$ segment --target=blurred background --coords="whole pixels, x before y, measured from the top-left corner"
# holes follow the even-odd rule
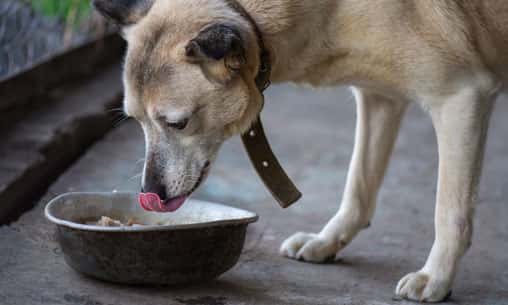
[[[105,22],[91,8],[89,0],[1,0],[0,5],[0,52],[0,79],[5,78],[67,49],[103,35],[108,29]]]

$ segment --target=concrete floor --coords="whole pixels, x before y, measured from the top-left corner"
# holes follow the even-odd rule
[[[338,208],[352,147],[355,116],[353,101],[346,89],[336,89],[317,92],[288,86],[277,86],[270,89],[264,114],[265,124],[275,151],[304,194],[302,201],[287,210],[281,210],[263,187],[249,164],[238,139],[229,142],[223,149],[212,175],[195,197],[223,202],[260,213],[260,221],[251,226],[243,256],[237,266],[214,282],[178,288],[144,288],[113,285],[82,277],[65,265],[62,254],[53,237],[54,227],[43,219],[43,205],[56,194],[69,191],[138,190],[141,162],[136,163],[143,155],[143,139],[136,123],[128,123],[108,135],[57,181],[37,207],[10,226],[0,228],[0,304],[11,305],[43,304],[52,305],[144,305],[180,304],[189,305],[282,305],[317,304],[361,305],[412,304],[392,299],[394,287],[402,276],[422,266],[433,241],[433,214],[436,185],[437,159],[435,137],[428,118],[415,106],[411,108],[402,130],[379,200],[378,208],[370,229],[362,232],[354,242],[340,254],[340,260],[330,264],[309,264],[288,260],[278,256],[279,244],[295,231],[318,231]],[[505,100],[499,103],[494,116],[476,220],[475,234],[472,248],[462,262],[449,304],[478,305],[508,305],[508,171],[508,143],[505,138],[508,131],[508,104]]]

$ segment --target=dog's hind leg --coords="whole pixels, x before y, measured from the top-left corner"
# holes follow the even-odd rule
[[[482,90],[470,85],[443,100],[428,103],[429,108],[438,139],[439,161],[439,172],[437,198],[435,214],[435,240],[425,265],[421,270],[407,275],[400,280],[396,289],[396,294],[401,297],[417,301],[434,302],[442,301],[449,293],[455,276],[459,261],[468,248],[471,242],[474,205],[482,164],[483,155],[490,115],[497,92],[494,85]]]
[[[382,181],[394,145],[401,121],[407,107],[407,102],[393,100],[366,90],[354,88],[354,92],[357,104],[357,123],[355,141],[355,146],[344,193],[342,203],[338,212],[318,234],[298,233],[287,239],[282,245],[280,250],[281,254],[290,258],[314,262],[322,262],[332,257],[352,240],[360,230],[368,226],[375,209],[376,196]]]

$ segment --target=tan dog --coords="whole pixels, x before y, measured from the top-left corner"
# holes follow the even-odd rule
[[[343,200],[339,211],[318,234],[298,233],[282,243],[281,254],[291,258],[320,262],[335,254],[349,243],[361,229],[368,225],[374,213],[376,198],[407,103],[416,100],[430,113],[437,133],[440,161],[435,225],[436,239],[424,268],[402,278],[395,289],[398,295],[412,300],[433,302],[443,300],[450,290],[461,258],[470,245],[475,201],[490,114],[497,95],[508,84],[508,2],[504,0],[377,0],[238,0],[256,22],[271,53],[273,65],[272,82],[288,81],[319,86],[353,85],[357,102],[358,118],[355,147]],[[259,48],[254,30],[248,21],[223,0],[95,0],[96,7],[103,13],[122,24],[129,47],[125,63],[125,111],[140,122],[145,132],[147,149],[143,185],[145,189],[167,199],[189,195],[199,184],[224,140],[247,129],[261,110],[261,97],[253,82],[259,65]]]

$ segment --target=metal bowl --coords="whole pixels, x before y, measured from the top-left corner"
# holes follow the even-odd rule
[[[247,225],[257,220],[258,216],[254,213],[214,203],[194,200],[190,200],[178,212],[165,214],[144,211],[137,203],[137,194],[129,193],[68,193],[54,199],[45,207],[45,215],[49,220],[57,225],[57,238],[69,266],[86,275],[105,281],[128,284],[157,285],[171,285],[212,280],[227,271],[237,263],[244,244]],[[130,227],[101,227],[83,224],[85,220],[97,219],[106,216],[126,222],[129,218],[146,225]]]

